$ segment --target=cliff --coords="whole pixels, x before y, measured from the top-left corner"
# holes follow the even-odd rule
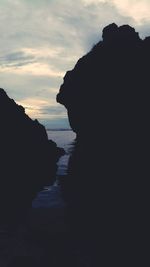
[[[47,134],[45,128],[36,119],[34,121],[27,116],[23,107],[18,105],[11,99],[7,95],[3,89],[0,89],[0,162],[0,200],[1,222],[7,218],[11,219],[15,219],[16,216],[21,217],[25,210],[30,207],[33,199],[36,195],[38,191],[42,189],[44,185],[50,184],[54,183],[57,166],[56,163],[64,151],[58,148],[54,142],[48,140]]]
[[[150,45],[150,37],[145,38],[145,40],[141,40],[137,32],[132,27],[125,25],[119,27],[115,24],[112,24],[104,28],[102,36],[103,40],[96,44],[89,53],[79,59],[73,70],[67,72],[64,78],[64,83],[61,85],[59,94],[57,96],[57,101],[62,104],[67,108],[70,124],[72,128],[78,135],[92,128],[98,128],[97,124],[101,129],[101,125],[105,123],[110,122],[110,118],[115,122],[122,119],[121,116],[133,114],[132,110],[133,104],[137,112],[139,113],[142,102],[142,97],[145,97],[144,101],[146,101],[146,96],[148,96],[148,91],[147,89],[149,82],[148,66],[150,59],[149,49]]]
[[[149,125],[150,108],[149,101],[149,73],[150,51],[150,36],[142,40],[132,27],[125,25],[119,27],[115,24],[111,24],[104,28],[102,36],[103,40],[97,43],[88,54],[79,59],[73,70],[67,72],[64,78],[64,83],[61,85],[59,94],[57,96],[57,101],[66,107],[71,127],[77,134],[77,142],[72,156],[70,160],[67,178],[63,185],[64,196],[69,205],[69,215],[72,219],[72,223],[80,236],[86,237],[85,247],[88,247],[89,253],[95,259],[95,251],[101,249],[101,262],[103,266],[108,266],[113,263],[117,266],[123,265],[131,257],[133,262],[138,262],[140,256],[147,247],[140,244],[145,244],[144,235],[147,234],[148,229],[146,225],[149,196],[148,188],[150,171],[149,170],[149,138],[150,134]],[[99,245],[96,245],[96,238]]]

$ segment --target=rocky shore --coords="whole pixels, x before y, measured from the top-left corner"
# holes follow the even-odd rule
[[[142,40],[134,29],[128,25],[118,26],[113,23],[104,28],[101,41],[94,45],[91,51],[80,59],[72,70],[67,72],[57,97],[57,101],[66,107],[70,124],[77,137],[72,154],[70,157],[67,175],[60,182],[63,197],[65,201],[65,207],[44,209],[29,209],[32,201],[36,194],[42,189],[43,185],[53,183],[56,173],[56,162],[63,152],[51,140],[49,143],[44,127],[37,122],[30,119],[25,113],[23,107],[16,105],[1,88],[0,93],[0,121],[1,125],[0,138],[1,151],[0,156],[1,169],[0,184],[0,208],[2,216],[8,223],[10,218],[17,218],[16,213],[22,218],[21,211],[28,212],[24,230],[17,227],[14,236],[9,236],[9,227],[1,233],[3,249],[6,239],[8,248],[1,253],[1,267],[45,266],[87,267],[130,266],[146,266],[149,259],[149,252],[146,240],[148,241],[149,181],[149,138],[150,134],[149,125],[149,84],[150,36]],[[13,130],[11,139],[9,135],[9,126]]]
[[[74,68],[66,73],[63,83],[57,96],[57,101],[66,107],[71,127],[77,133],[77,141],[74,152],[70,160],[68,171],[68,176],[63,186],[64,195],[69,207],[68,212],[71,223],[75,231],[80,232],[81,236],[88,237],[85,247],[90,248],[90,253],[94,261],[96,250],[100,263],[96,266],[108,266],[112,265],[119,266],[129,265],[132,266],[142,261],[143,256],[147,250],[145,239],[148,229],[146,226],[148,205],[149,202],[148,197],[149,165],[148,161],[149,139],[150,132],[148,124],[149,118],[149,70],[148,66],[150,61],[150,36],[142,40],[136,30],[128,25],[124,25],[119,27],[113,23],[104,28],[102,36],[103,40],[94,45],[91,51],[78,60]]]
[[[16,104],[15,101],[9,98],[4,90],[0,88],[0,123],[1,127],[0,134],[0,211],[1,213],[0,224],[16,222],[23,219],[26,212],[32,206],[32,201],[40,190],[42,190],[43,186],[52,184],[55,180],[57,166],[57,162],[60,156],[64,154],[64,150],[60,148],[52,141],[48,139],[46,131],[43,125],[40,124],[37,120],[33,120],[26,115],[23,107]]]

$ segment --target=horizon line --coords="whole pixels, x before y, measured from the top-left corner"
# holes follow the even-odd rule
[[[70,128],[46,128],[46,131],[74,131]]]

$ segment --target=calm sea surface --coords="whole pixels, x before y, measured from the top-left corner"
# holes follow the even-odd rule
[[[74,132],[71,130],[62,130],[58,131],[47,130],[48,137],[49,141],[51,138],[55,143],[56,141],[57,146],[60,147],[64,148],[66,153],[63,157],[61,157],[58,163],[58,168],[57,175],[66,175],[67,173],[67,169],[69,157],[72,150],[74,141],[76,136]]]
[[[66,154],[59,159],[58,165],[57,176],[63,175],[67,175],[67,170],[68,162],[71,152],[73,148],[74,141],[76,137],[75,133],[73,131],[69,130],[56,130],[58,131],[52,130],[47,130],[48,137],[49,141],[50,139],[56,142],[57,146],[65,149]],[[33,208],[40,208],[59,207],[64,205],[64,203],[61,197],[60,189],[56,182],[53,186],[46,186],[43,191],[41,191],[33,202],[32,205]]]
[[[33,236],[30,243],[30,231],[28,233],[28,227],[25,225],[21,225],[19,229],[10,229],[4,226],[0,226],[0,267],[15,266],[22,266],[24,259],[29,258],[38,259],[40,260],[45,258],[46,253],[43,249],[43,245],[38,241],[38,244],[33,246]],[[64,231],[64,212],[65,204],[61,196],[60,187],[55,182],[55,185],[45,187],[44,190],[39,193],[35,199],[32,204],[33,210],[32,208],[30,223],[31,227],[36,226],[41,231],[42,227],[48,231],[52,229],[59,232]],[[59,131],[54,131],[47,130],[48,138],[56,142],[58,147],[64,148],[67,154],[61,158],[58,163],[58,168],[57,175],[65,175],[67,172],[67,167],[69,156],[71,152],[75,135],[71,130]],[[21,264],[11,264],[17,257],[21,260]]]

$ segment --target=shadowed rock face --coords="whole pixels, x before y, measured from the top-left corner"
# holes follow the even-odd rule
[[[90,52],[78,61],[73,70],[67,72],[64,78],[64,82],[61,86],[59,94],[57,96],[57,101],[66,107],[71,127],[77,134],[77,141],[74,152],[70,160],[67,179],[63,185],[64,195],[70,206],[70,212],[74,226],[80,229],[80,234],[85,232],[85,236],[92,237],[96,236],[100,232],[99,246],[107,263],[109,254],[111,262],[121,262],[117,266],[121,266],[123,258],[128,260],[132,253],[132,258],[139,259],[135,255],[143,243],[142,238],[147,228],[142,224],[142,220],[146,222],[146,216],[148,208],[148,185],[150,174],[148,157],[150,132],[149,127],[150,108],[149,99],[149,73],[150,51],[150,36],[143,41],[131,26],[125,25],[119,27],[115,24],[112,24],[103,29],[103,40],[96,44]],[[89,242],[92,252],[94,242]]]
[[[33,199],[38,191],[42,189],[44,185],[54,183],[56,171],[57,167],[56,164],[59,158],[63,154],[63,150],[58,148],[54,142],[48,140],[47,134],[45,128],[36,120],[34,121],[27,116],[23,107],[18,105],[11,99],[7,95],[3,89],[0,89],[0,162],[0,203],[1,221],[7,217],[11,220],[18,214],[20,216],[25,212],[26,208],[30,207]]]
[[[72,71],[67,72],[64,78],[64,82],[61,86],[59,94],[57,96],[57,101],[62,104],[67,108],[70,123],[72,128],[78,135],[90,128],[101,127],[102,119],[107,123],[111,116],[111,121],[117,122],[119,118],[126,113],[130,114],[134,105],[135,112],[140,112],[139,108],[138,101],[142,102],[142,95],[146,99],[148,80],[148,70],[147,66],[150,58],[149,47],[150,42],[148,38],[141,40],[133,28],[127,25],[119,27],[115,24],[112,24],[103,29],[103,40],[96,44],[90,52],[79,60]]]

